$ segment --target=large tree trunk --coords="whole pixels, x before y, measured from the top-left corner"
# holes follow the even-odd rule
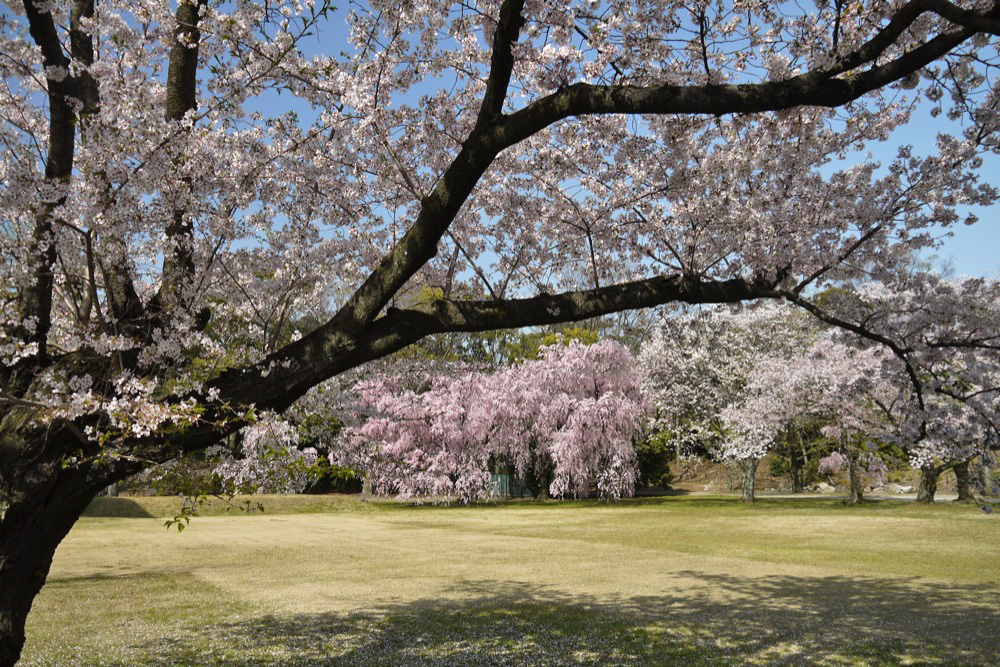
[[[542,470],[539,472],[538,483],[538,490],[536,498],[540,500],[547,500],[550,498],[549,489],[550,484],[548,472],[547,470]]]
[[[980,456],[975,467],[976,484],[982,494],[988,496],[995,495],[997,489],[994,477],[994,458],[992,453],[987,451]]]
[[[970,469],[970,461],[966,460],[955,464],[953,468],[956,476],[958,497],[955,502],[976,502],[971,487]]]
[[[755,476],[759,460],[756,458],[749,458],[741,460],[742,482],[742,488],[741,501],[747,503],[752,503],[755,499]]]
[[[76,469],[61,470],[50,465],[24,472],[24,483],[12,488],[5,485],[4,497],[0,499],[0,667],[12,667],[19,659],[25,640],[25,622],[33,601],[45,582],[57,547],[90,502],[108,483],[89,480]]]
[[[921,469],[921,474],[918,487],[917,502],[926,503],[933,503],[937,487],[939,476],[942,471],[942,467],[927,467]]]
[[[803,489],[802,474],[802,466],[799,458],[797,449],[793,447],[789,449],[790,473],[793,493],[801,493]]]
[[[137,472],[143,464],[122,460],[107,460],[66,466],[64,458],[67,452],[80,451],[80,443],[75,432],[56,423],[46,425],[34,424],[32,408],[10,410],[0,418],[0,667],[10,667],[18,660],[25,641],[25,621],[35,598],[45,582],[56,548],[94,497],[109,485]]]

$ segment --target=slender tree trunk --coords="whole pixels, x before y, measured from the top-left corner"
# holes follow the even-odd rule
[[[796,447],[789,447],[789,453],[790,473],[793,493],[799,493],[803,491],[802,470],[801,461]]]
[[[969,467],[971,461],[967,460],[954,464],[953,469],[956,477],[958,497],[955,502],[976,502],[972,491]]]
[[[797,426],[793,427],[797,442],[794,444],[790,441],[788,447],[790,471],[793,493],[799,493],[803,490],[802,467],[803,462],[799,455],[802,448],[802,439],[801,432]]]
[[[756,458],[749,458],[741,460],[742,482],[742,488],[741,501],[747,503],[751,503],[755,501],[755,476],[759,460]]]
[[[735,480],[733,465],[729,460],[724,463],[724,468],[726,472],[727,478],[727,483],[728,491],[730,492],[734,491],[736,487]]]
[[[858,461],[854,458],[849,458],[848,463],[848,473],[850,488],[850,496],[848,504],[857,504],[863,502],[863,495],[861,487],[861,476],[858,467]]]
[[[926,468],[922,468],[918,487],[917,502],[926,503],[933,503],[937,487],[939,477],[942,470],[940,467],[930,467]]]
[[[371,498],[373,494],[372,486],[371,481],[369,475],[364,475],[362,483],[362,489],[361,493],[364,498]]]
[[[975,467],[976,475],[976,483],[978,487],[983,495],[995,495],[996,487],[994,476],[994,461],[993,454],[988,451],[980,456]]]
[[[791,472],[792,492],[795,494],[802,493],[803,487],[801,472],[801,468],[793,452],[791,460]]]
[[[547,500],[550,498],[549,491],[549,484],[550,484],[547,471],[544,470],[540,471],[538,480],[539,486],[536,498],[542,500]]]

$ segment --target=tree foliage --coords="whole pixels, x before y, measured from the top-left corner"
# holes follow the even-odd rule
[[[809,309],[812,290],[866,278],[895,287],[914,250],[935,245],[931,230],[959,222],[958,205],[992,203],[997,193],[977,178],[981,153],[996,149],[995,39],[1000,23],[995,3],[928,0],[818,3],[814,10],[783,3],[577,2],[531,1],[357,3],[346,16],[316,1],[22,0],[0,14],[0,143],[0,545],[0,666],[13,663],[22,645],[24,619],[60,540],[98,489],[152,465],[204,449],[268,411],[281,412],[313,386],[434,334],[541,326],[669,303],[714,303],[780,297]],[[919,99],[966,124],[923,156],[904,146],[880,168],[864,158],[849,167],[841,161],[891,137]],[[336,54],[307,56],[305,42],[346,18],[346,40]],[[407,305],[405,296],[427,284],[440,289],[441,298]],[[825,314],[844,325],[865,328],[849,315]],[[996,343],[990,332],[962,344]]]
[[[355,409],[364,415],[359,424],[347,429],[333,455],[335,462],[364,471],[377,493],[400,493],[404,497],[424,495],[466,501],[495,495],[492,473],[509,471],[536,481],[542,493],[560,497],[587,497],[594,491],[610,499],[632,494],[636,479],[636,464],[632,441],[641,426],[644,408],[629,351],[618,343],[602,342],[589,346],[573,341],[543,348],[541,357],[492,373],[461,371],[453,375],[437,374],[416,386],[397,376],[380,376],[365,381],[356,389],[360,404]]]

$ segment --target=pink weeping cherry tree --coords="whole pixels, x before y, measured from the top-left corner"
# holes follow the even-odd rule
[[[408,388],[397,377],[383,376],[366,380],[357,388],[359,423],[344,430],[332,454],[333,462],[362,470],[377,493],[398,493],[402,497],[429,496],[466,502],[494,495],[492,467],[537,479],[542,493],[560,497],[587,497],[593,490],[606,499],[632,495],[636,479],[636,460],[632,442],[645,413],[634,369],[634,361],[625,346],[609,341],[588,345],[575,341],[543,348],[541,357],[494,373],[472,372],[434,377],[422,391]]]
[[[315,385],[437,333],[545,325],[669,303],[715,303],[777,297],[805,305],[817,289],[865,278],[891,282],[917,250],[935,245],[930,230],[959,221],[958,205],[992,203],[996,192],[976,178],[982,154],[997,149],[996,39],[1000,18],[993,2],[866,0],[849,3],[722,3],[670,1],[369,0],[342,12],[324,0],[7,0],[0,16],[0,389],[0,667],[9,667],[20,655],[28,611],[46,579],[55,549],[98,490],[146,468],[211,446],[265,410],[281,412]],[[882,169],[856,155],[893,138],[918,101],[965,123],[924,155],[891,142]],[[430,284],[442,297],[408,306],[407,294]]]

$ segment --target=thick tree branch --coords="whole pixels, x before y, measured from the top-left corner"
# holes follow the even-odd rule
[[[491,66],[485,92],[477,121],[477,127],[495,123],[501,116],[503,104],[506,98],[514,63],[513,46],[516,42],[521,28],[525,24],[521,14],[525,0],[505,0],[500,10],[491,56]]]
[[[923,386],[910,360],[909,355],[913,350],[903,347],[886,336],[873,332],[861,325],[843,319],[829,313],[807,300],[801,297],[796,291],[780,291],[779,296],[793,304],[807,311],[821,321],[834,326],[851,332],[865,339],[883,345],[901,360],[914,391],[921,410],[925,408],[923,393]]]
[[[174,39],[170,53],[166,89],[166,119],[172,121],[182,121],[188,112],[196,109],[197,95],[197,71],[199,52],[200,32],[198,28],[199,12],[208,0],[182,0],[177,6]],[[186,288],[193,276],[195,269],[193,255],[194,231],[189,211],[183,207],[174,208],[171,221],[166,230],[166,234],[170,247],[164,255],[161,290],[159,296],[160,307],[168,312],[182,304]],[[184,189],[189,189],[191,185],[190,177],[183,177]]]
[[[774,281],[756,280],[703,281],[681,276],[662,276],[649,279],[553,295],[545,294],[523,299],[462,301],[443,299],[408,309],[391,309],[358,335],[348,331],[331,331],[323,326],[251,368],[225,374],[210,385],[220,390],[220,397],[235,404],[250,404],[280,409],[290,404],[314,385],[365,362],[391,353],[433,333],[483,331],[577,321],[622,310],[644,308],[670,303],[729,303],[758,298],[778,298]]]
[[[196,109],[197,79],[197,71],[200,36],[198,25],[200,8],[206,5],[207,0],[180,0],[175,16],[176,24],[169,57],[166,93],[166,119],[178,121],[183,119],[187,112]]]
[[[722,281],[703,281],[679,275],[657,277],[586,290],[551,295],[545,294],[523,299],[465,301],[438,300],[425,305],[405,310],[391,309],[384,319],[397,321],[399,327],[435,333],[448,332],[475,332],[506,328],[516,328],[578,321],[625,310],[653,307],[669,303],[706,304],[713,303],[729,303],[762,298],[778,298],[776,282],[761,279],[752,281],[737,279]]]
[[[70,38],[71,54],[74,61],[89,68],[94,62],[95,51],[92,36],[83,26],[83,21],[93,19],[94,9],[94,0],[75,0],[70,17]],[[99,95],[97,83],[89,71],[83,70],[77,75],[78,85],[78,96],[83,105],[82,113],[84,117],[96,113],[99,108]]]
[[[30,35],[41,50],[48,92],[49,114],[49,146],[45,167],[45,177],[58,188],[55,198],[41,202],[35,212],[35,222],[29,254],[34,264],[34,276],[32,282],[20,291],[19,308],[23,324],[18,335],[37,344],[36,362],[44,364],[47,357],[47,340],[51,322],[52,298],[54,284],[53,271],[56,260],[53,213],[65,200],[64,190],[73,169],[76,116],[71,99],[76,93],[76,80],[70,76],[68,60],[64,54],[51,12],[39,9],[33,0],[24,0],[23,4],[28,18]]]
[[[284,410],[316,384],[372,360],[384,357],[434,333],[482,331],[576,321],[623,310],[680,302],[692,304],[728,303],[761,298],[778,298],[777,281],[755,280],[704,281],[676,275],[658,277],[594,289],[520,299],[460,301],[443,299],[409,309],[390,309],[386,315],[377,319],[360,335],[319,329],[278,351],[252,367],[228,371],[206,387],[219,390],[219,401],[206,403],[204,419],[183,432],[128,443],[127,450],[148,459],[166,460],[182,452],[202,449],[247,424],[239,413],[252,405],[259,409]]]
[[[926,8],[926,11],[932,12],[951,22],[977,32],[982,32],[996,35],[1000,34],[1000,15],[996,1],[992,10],[985,13],[978,13],[974,11],[964,9],[946,0],[920,0],[911,4],[913,4]]]
[[[947,53],[974,34],[972,30],[961,28],[943,34],[893,60],[864,72],[840,78],[836,76],[845,66],[799,75],[782,81],[747,84],[713,85],[613,86],[577,83],[538,100],[509,116],[498,138],[504,146],[513,145],[555,123],[573,116],[607,114],[710,114],[757,113],[806,106],[838,107],[916,72]]]
[[[640,114],[720,114],[765,112],[806,105],[832,107],[841,106],[879,88],[904,78],[944,55],[978,31],[1000,34],[1000,19],[995,8],[982,14],[962,9],[945,0],[913,0],[897,11],[887,25],[867,42],[840,57],[829,67],[802,74],[782,81],[748,84],[677,86],[618,86],[575,84],[539,100],[508,117],[509,136],[504,137],[504,143],[511,145],[555,122],[576,115],[621,113]],[[860,73],[840,77],[875,61],[924,13],[935,13],[958,26],[887,62]]]

